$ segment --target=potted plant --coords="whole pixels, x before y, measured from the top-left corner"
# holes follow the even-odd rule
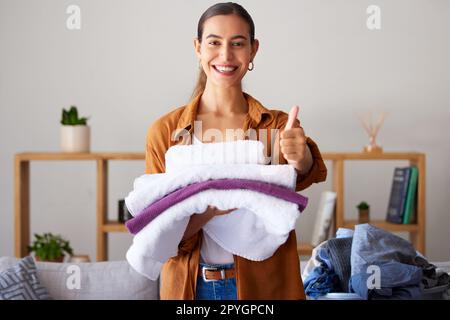
[[[369,207],[368,203],[363,201],[364,202],[361,202],[356,206],[359,211],[358,220],[359,224],[366,223],[370,222],[369,221],[370,205]]]
[[[71,247],[69,242],[58,235],[54,235],[51,233],[45,233],[41,235],[35,233],[34,236],[35,238],[31,246],[28,246],[28,253],[35,252],[35,259],[38,261],[42,261],[61,262],[64,260],[65,254],[72,255],[74,250]]]
[[[78,118],[78,111],[76,106],[70,106],[72,107],[68,110],[63,109],[62,114],[61,125],[61,147],[64,152],[90,152],[90,129],[87,123],[87,118]]]

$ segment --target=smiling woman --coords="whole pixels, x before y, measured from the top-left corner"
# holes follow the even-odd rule
[[[199,60],[200,74],[192,99],[189,103],[168,113],[153,123],[148,132],[146,155],[146,174],[165,173],[165,153],[171,146],[182,143],[198,143],[253,139],[259,139],[263,131],[266,142],[266,156],[272,149],[272,141],[279,159],[272,155],[270,164],[291,164],[297,171],[296,191],[302,190],[314,183],[325,181],[326,169],[317,145],[304,132],[297,118],[298,107],[294,107],[289,115],[283,111],[266,109],[261,103],[242,90],[242,80],[246,73],[254,68],[253,62],[258,51],[259,42],[255,37],[255,25],[249,13],[239,4],[229,2],[216,4],[206,10],[200,18],[194,43],[195,52]],[[236,209],[222,210],[209,206],[205,212],[192,214],[178,248],[178,255],[171,258],[163,265],[161,273],[161,299],[304,299],[305,295],[301,279],[295,230],[291,230],[287,239],[270,258],[262,261],[252,261],[225,250],[202,229],[212,219],[232,213]],[[280,136],[271,134],[279,130],[283,131]],[[230,131],[244,133],[238,134],[227,135]],[[252,240],[252,234],[248,234],[250,244]],[[201,129],[197,133],[198,123]]]
[[[206,78],[210,79],[211,84],[220,85],[239,85],[247,70],[252,71],[254,66],[253,61],[258,50],[259,42],[255,37],[255,30],[254,23],[251,17],[245,9],[238,5],[228,4],[219,4],[207,10],[201,17],[198,24],[197,36],[194,40],[194,47],[201,64],[199,79],[193,94],[193,98],[205,90]]]

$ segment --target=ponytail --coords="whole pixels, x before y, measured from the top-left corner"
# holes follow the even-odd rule
[[[201,65],[200,64],[199,71],[197,82],[194,88],[191,98],[192,99],[196,97],[202,93],[205,89],[206,81],[207,81],[207,77]]]

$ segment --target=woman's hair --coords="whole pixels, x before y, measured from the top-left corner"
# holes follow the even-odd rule
[[[251,17],[247,11],[240,5],[236,3],[230,2],[226,3],[218,3],[208,8],[202,15],[199,20],[197,30],[197,37],[199,42],[202,42],[203,30],[205,21],[212,17],[220,15],[229,15],[233,14],[238,16],[244,20],[249,25],[250,39],[252,45],[255,39],[255,28],[254,23]],[[205,88],[207,77],[202,67],[200,66],[199,74],[197,82],[193,92],[192,97],[193,98],[203,92]]]

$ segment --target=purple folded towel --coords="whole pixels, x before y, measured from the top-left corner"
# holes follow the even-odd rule
[[[237,189],[245,189],[255,191],[297,204],[301,213],[307,205],[307,198],[287,188],[279,186],[274,184],[246,179],[218,179],[216,180],[210,180],[192,184],[174,191],[151,204],[135,217],[126,222],[126,226],[131,234],[136,234],[161,213],[172,206],[182,201],[195,194],[208,189],[226,190]]]

